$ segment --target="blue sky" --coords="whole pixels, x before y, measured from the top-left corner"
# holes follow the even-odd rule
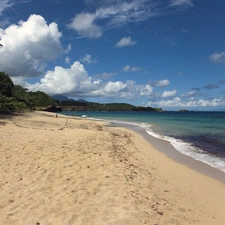
[[[109,102],[124,102],[136,105],[158,107],[169,110],[182,108],[204,110],[225,108],[225,25],[225,0],[212,0],[206,1],[194,0],[48,0],[0,0],[0,42],[3,46],[0,50],[0,70],[8,73],[15,83],[27,88],[31,91],[41,90],[51,95],[56,94],[62,94],[72,98],[104,103]]]

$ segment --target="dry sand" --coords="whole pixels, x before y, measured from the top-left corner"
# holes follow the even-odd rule
[[[133,225],[145,224],[158,225],[184,225],[188,224],[205,225],[220,225],[225,224],[225,184],[197,172],[183,165],[173,161],[162,153],[156,150],[141,136],[134,132],[124,128],[110,127],[105,123],[86,120],[78,118],[67,117],[60,115],[56,119],[55,114],[40,112],[35,112],[6,119],[0,116],[0,225],[67,225],[71,224],[84,225]]]

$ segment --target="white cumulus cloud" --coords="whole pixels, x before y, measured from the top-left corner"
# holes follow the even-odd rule
[[[153,86],[156,87],[164,87],[169,85],[170,83],[171,82],[166,79],[162,80],[159,80],[151,82],[153,81],[148,82]]]
[[[175,90],[171,91],[165,91],[162,93],[162,97],[166,98],[175,96],[177,92],[178,91]]]
[[[0,50],[0,66],[1,70],[7,73],[11,76],[17,76],[32,77],[37,76],[42,74],[45,67],[47,61],[51,61],[55,59],[58,55],[63,54],[65,51],[61,45],[60,40],[61,34],[56,23],[51,23],[48,25],[43,17],[39,15],[31,15],[27,21],[20,21],[17,25],[13,24],[4,30],[2,28],[0,31],[0,40],[3,46]]]
[[[91,38],[98,38],[102,36],[103,31],[101,27],[96,24],[95,25],[96,16],[95,14],[89,13],[82,13],[75,16],[70,24],[68,24],[68,28],[74,29],[79,35]]]
[[[36,84],[31,84],[24,80],[24,77],[14,77],[13,80],[15,84],[19,84],[31,91],[36,91],[40,90],[45,92],[49,94],[63,94],[71,96],[90,97],[118,98],[132,99],[137,98],[141,96],[150,96],[153,92],[153,88],[148,84],[137,85],[134,81],[130,80],[124,81],[111,81],[105,82],[99,79],[94,80],[94,78],[89,76],[84,67],[80,62],[76,61],[68,68],[64,68],[60,66],[57,66],[52,70],[47,71],[44,77],[39,80],[41,81],[34,83]]]
[[[52,70],[48,71],[47,72],[43,78],[38,82],[36,84],[30,85],[26,84],[28,85],[25,86],[31,90],[36,91],[41,90],[49,94],[57,93],[62,94],[71,93],[75,93],[79,94],[79,93],[84,91],[87,86],[91,85],[91,79],[88,75],[83,65],[79,62],[74,62],[72,66],[69,68],[64,68],[59,66],[55,67],[53,71]]]
[[[222,98],[215,98],[210,100],[204,99],[193,99],[193,98],[189,100],[182,100],[181,98],[177,97],[170,100],[164,100],[154,101],[149,101],[147,105],[150,106],[154,107],[171,108],[190,108],[209,107],[224,107],[225,105],[225,100]]]
[[[97,74],[93,77],[104,80],[109,79],[117,74],[117,72],[110,72],[112,73],[102,72],[104,73]]]
[[[212,62],[217,63],[225,63],[225,52],[220,52],[222,53],[215,53],[210,55],[209,58]]]
[[[115,46],[119,48],[121,48],[127,46],[131,46],[136,44],[136,41],[133,41],[130,36],[128,37],[123,37],[121,40],[117,42]]]
[[[71,60],[68,56],[65,58],[65,63],[68,64],[70,64]]]
[[[152,86],[148,85],[146,85],[142,87],[140,91],[140,96],[147,96],[152,95],[153,91],[153,90]]]
[[[139,67],[131,67],[130,65],[126,65],[123,69],[123,71],[128,72],[136,72],[141,70],[141,68]]]
[[[94,60],[90,54],[85,54],[85,55],[81,60],[81,62],[89,64],[93,64],[92,63],[94,64],[98,62],[95,58]]]

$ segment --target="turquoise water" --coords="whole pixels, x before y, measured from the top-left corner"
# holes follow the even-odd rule
[[[74,112],[63,112],[63,114],[68,115],[80,116],[93,119],[108,121],[116,123],[131,124],[141,127],[146,130],[148,134],[161,139],[168,140],[175,148],[177,150],[183,154],[188,155],[200,161],[202,161],[220,170],[225,172],[225,112],[161,112],[163,113],[155,112]]]

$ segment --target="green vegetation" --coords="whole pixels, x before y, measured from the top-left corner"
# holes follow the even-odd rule
[[[10,78],[6,73],[2,72],[0,72],[0,111],[23,111],[27,109],[33,109],[37,107],[44,107],[50,105],[55,105],[56,103],[50,96],[45,93],[41,91],[33,92],[28,92],[28,90],[24,88],[19,85],[14,85],[13,81]]]
[[[13,90],[14,86],[13,82],[7,74],[3,72],[0,72],[0,95],[11,97],[12,97],[13,93]]]
[[[130,104],[124,103],[110,103],[106,104],[94,103],[89,102],[87,103],[86,103],[90,108],[96,111],[155,111],[155,109],[150,107],[137,107]]]
[[[57,105],[57,103],[48,95],[44,92],[40,91],[36,91],[38,92],[28,92],[28,93],[31,98],[33,102],[36,107],[46,107],[52,105]]]
[[[112,103],[104,104],[88,102],[86,103],[92,110],[99,111],[158,111],[154,108],[150,107],[143,107],[137,106],[139,107],[130,104],[124,103]]]
[[[110,103],[104,104],[93,102],[75,101],[57,101],[56,99],[57,104],[61,106],[63,110],[67,110],[84,111],[162,111],[162,109],[160,108],[156,109],[151,107],[137,107],[133,105],[125,103]]]

